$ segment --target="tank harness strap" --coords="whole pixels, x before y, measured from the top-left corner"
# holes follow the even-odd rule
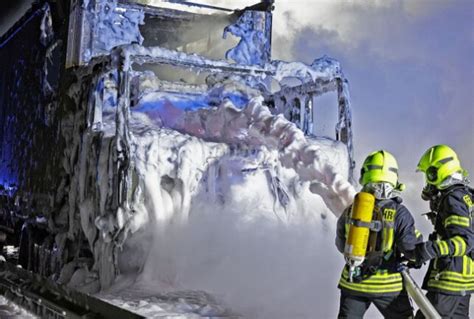
[[[377,220],[369,222],[364,222],[359,220],[349,219],[348,224],[350,225],[354,225],[358,227],[363,227],[368,228],[372,231],[377,232],[381,231],[383,227],[382,226],[382,222]]]

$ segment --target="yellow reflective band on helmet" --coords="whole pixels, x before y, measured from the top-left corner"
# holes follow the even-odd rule
[[[445,256],[449,254],[449,248],[447,243],[445,243],[447,242],[442,240],[440,241],[436,241],[437,246],[438,245],[440,252],[442,256]]]
[[[465,255],[466,251],[466,245],[467,247],[465,240],[460,236],[456,236],[452,238],[450,238],[450,240],[455,248],[453,256],[457,256],[457,257]]]
[[[444,227],[446,227],[450,225],[452,225],[464,227],[470,227],[470,219],[467,217],[456,215],[451,215],[444,220]]]

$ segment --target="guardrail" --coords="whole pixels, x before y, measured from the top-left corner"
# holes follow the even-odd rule
[[[25,270],[7,262],[0,262],[0,293],[10,300],[29,311],[43,318],[70,318],[74,319],[83,318],[95,318],[114,319],[118,318],[129,319],[139,319],[145,317],[108,303],[92,296],[76,291],[55,283],[36,274]]]

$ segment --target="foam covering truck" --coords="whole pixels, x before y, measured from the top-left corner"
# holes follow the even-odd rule
[[[262,171],[277,214],[282,218],[302,185],[334,212],[341,211],[351,200],[354,193],[351,183],[354,168],[349,87],[338,61],[323,55],[310,64],[272,60],[272,21],[273,1],[266,0],[244,8],[225,8],[209,4],[179,1],[97,0],[36,0],[25,14],[0,37],[0,228],[3,253],[9,264],[18,264],[22,268],[3,266],[4,274],[18,272],[11,282],[25,276],[60,286],[72,287],[69,301],[99,312],[96,300],[86,307],[79,291],[93,293],[110,287],[121,272],[147,272],[147,253],[134,248],[151,223],[166,222],[176,223],[185,221],[201,197],[225,204],[236,179]],[[328,134],[319,134],[324,112],[334,114]],[[48,309],[66,318],[66,310],[56,309],[52,301]],[[323,96],[329,97],[331,108],[318,107]],[[126,250],[133,251],[137,258],[123,257]]]

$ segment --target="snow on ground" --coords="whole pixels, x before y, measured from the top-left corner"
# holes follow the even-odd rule
[[[237,316],[223,306],[210,294],[203,291],[180,290],[164,292],[157,292],[157,289],[151,289],[138,285],[133,285],[133,280],[129,277],[122,276],[116,281],[120,282],[106,292],[100,294],[99,297],[111,303],[131,311],[136,312],[148,318],[216,318],[222,317],[229,318],[236,318]]]

